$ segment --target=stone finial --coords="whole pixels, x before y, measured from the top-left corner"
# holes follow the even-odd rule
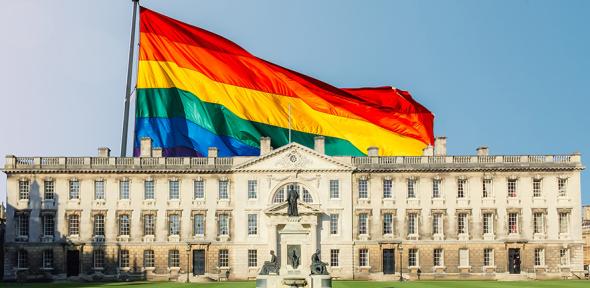
[[[370,146],[372,147],[368,147],[367,152],[368,156],[374,157],[379,156],[379,148],[375,146]]]
[[[210,147],[209,146],[208,151],[207,157],[211,158],[215,158],[218,157],[218,148],[216,147]]]
[[[159,147],[157,148],[153,148],[152,151],[152,157],[162,157],[163,155],[163,149]]]
[[[110,154],[111,150],[107,147],[99,147],[98,150],[98,157],[110,157]]]
[[[436,137],[435,139],[434,152],[434,156],[446,156],[447,154],[447,138],[443,136],[439,137]]]
[[[315,136],[314,139],[314,150],[319,153],[321,154],[325,154],[325,137],[323,136]]]
[[[423,149],[423,156],[433,156],[434,154],[434,149],[432,145],[429,145]]]
[[[271,142],[271,138],[269,137],[261,137],[260,140],[260,154],[261,156],[269,153],[272,151]]]
[[[140,141],[140,157],[152,157],[152,139],[148,137],[142,137]]]
[[[488,147],[484,146],[483,146],[476,148],[477,157],[478,156],[487,156],[489,155],[489,151]]]

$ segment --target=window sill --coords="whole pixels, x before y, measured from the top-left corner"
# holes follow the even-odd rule
[[[129,267],[119,267],[119,271],[122,272],[128,272],[132,269]]]
[[[19,271],[27,271],[30,269],[28,268],[19,268],[15,267],[14,270]]]
[[[143,266],[142,271],[147,272],[153,272],[155,269],[155,267],[144,267]]]
[[[168,242],[180,242],[180,235],[169,235],[168,238]]]
[[[42,271],[52,271],[55,269],[51,267],[43,267],[39,269]]]
[[[44,243],[49,243],[54,242],[54,236],[52,235],[45,235],[47,236],[42,236],[41,238],[41,242]]]
[[[94,271],[100,272],[104,271],[104,267],[95,267],[91,269]]]
[[[168,267],[168,271],[171,272],[177,272],[177,273],[179,272],[181,268],[179,267]]]
[[[143,242],[154,242],[155,240],[155,235],[147,235],[143,236]]]
[[[117,237],[117,241],[122,242],[129,242],[130,238],[130,236],[128,235],[120,235]]]

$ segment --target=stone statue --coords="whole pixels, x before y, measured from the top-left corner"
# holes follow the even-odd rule
[[[279,264],[273,250],[270,251],[271,256],[271,260],[269,261],[265,261],[259,275],[268,275],[271,273],[275,274],[279,274]]]
[[[315,253],[312,256],[311,260],[312,264],[310,266],[311,275],[329,275],[329,274],[326,267],[327,267],[327,263],[322,262],[320,256],[320,251],[318,248]]]
[[[299,197],[299,194],[294,185],[290,185],[288,188],[287,196],[288,208],[288,216],[299,216],[297,204],[297,201]]]
[[[291,264],[294,269],[298,269],[296,268],[300,265],[300,261],[299,258],[300,258],[297,254],[295,249],[293,249],[291,255],[289,255],[290,261],[291,259]]]

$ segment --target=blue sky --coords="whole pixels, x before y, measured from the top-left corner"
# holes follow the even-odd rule
[[[583,161],[590,152],[590,136],[588,132],[588,93],[585,86],[590,82],[590,37],[589,28],[590,1],[495,0],[491,1],[312,1],[194,1],[142,0],[144,6],[227,37],[259,57],[341,87],[392,85],[409,91],[435,114],[435,134],[447,136],[449,154],[473,154],[477,146],[488,145],[492,154],[554,154],[582,152]],[[115,154],[119,153],[131,12],[131,0],[77,1],[43,1],[17,0],[0,2],[0,54],[3,58],[0,73],[0,124],[0,155],[41,156],[95,155],[98,146],[110,146]],[[590,204],[589,173],[582,172],[583,203]],[[0,176],[0,199],[5,197],[5,178]]]

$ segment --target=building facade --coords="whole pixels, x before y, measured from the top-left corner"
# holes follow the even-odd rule
[[[6,255],[10,264],[5,267],[6,279],[71,278],[101,279],[139,277],[156,280],[198,281],[210,279],[254,279],[272,251],[283,257],[277,237],[288,222],[285,192],[291,186],[299,191],[301,223],[309,232],[310,251],[301,251],[306,260],[318,247],[332,277],[343,279],[393,280],[402,277],[483,279],[518,278],[552,278],[573,277],[583,272],[583,255],[580,172],[583,168],[580,154],[559,155],[493,156],[481,147],[474,156],[446,156],[446,138],[437,138],[435,147],[426,148],[422,157],[379,157],[376,148],[369,149],[367,157],[331,157],[324,154],[324,139],[318,136],[313,150],[295,143],[272,150],[269,138],[261,138],[261,156],[218,158],[216,148],[210,148],[208,158],[168,158],[146,138],[141,140],[141,157],[110,157],[108,148],[99,149],[99,157],[24,157],[6,156],[4,171],[7,175],[7,212]]]
[[[590,271],[589,269],[590,263],[590,205],[584,205],[582,208],[583,217],[582,222],[582,230],[584,246],[584,261],[583,261],[585,268],[586,271]]]

